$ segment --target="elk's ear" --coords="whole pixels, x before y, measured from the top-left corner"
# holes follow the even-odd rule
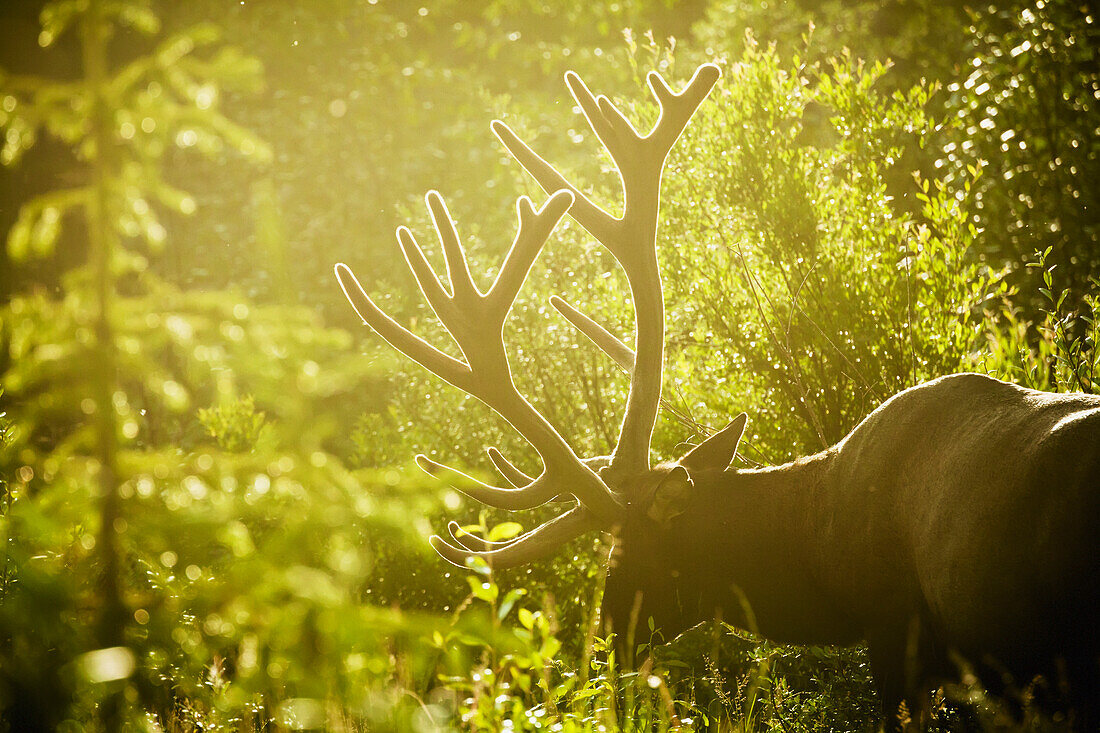
[[[670,521],[683,512],[690,492],[695,486],[687,470],[682,465],[677,465],[662,477],[654,493],[653,499],[647,511],[647,516],[651,519],[666,527]]]
[[[698,472],[710,470],[723,470],[728,468],[736,454],[737,448],[746,426],[747,420],[747,413],[741,413],[736,417],[724,428],[710,437],[687,453],[679,460],[679,464],[686,467],[691,472]]]

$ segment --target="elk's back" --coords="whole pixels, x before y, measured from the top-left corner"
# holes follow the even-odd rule
[[[1100,396],[1036,392],[973,373],[941,378],[896,395],[873,413],[836,447],[830,497],[823,499],[824,534],[833,558],[831,583],[843,593],[861,594],[866,600],[858,610],[867,626],[919,613],[946,644],[968,656],[992,655],[1008,665],[1084,642],[1097,626],[1100,577]]]

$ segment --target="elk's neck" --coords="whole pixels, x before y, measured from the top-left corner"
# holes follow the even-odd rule
[[[684,587],[695,589],[697,603],[685,603],[685,612],[698,614],[698,618],[686,621],[704,621],[719,615],[728,622],[754,630],[777,641],[796,643],[849,643],[858,640],[860,631],[834,609],[816,571],[825,552],[817,539],[811,514],[815,496],[824,488],[833,454],[826,452],[790,464],[756,471],[717,472],[696,477],[695,499],[684,514],[679,543],[685,566]]]

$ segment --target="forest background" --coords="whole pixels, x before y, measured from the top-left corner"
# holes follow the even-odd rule
[[[0,707],[7,730],[51,729],[642,730],[726,725],[783,730],[867,730],[876,707],[862,650],[784,647],[714,624],[661,647],[642,671],[624,670],[599,637],[596,614],[607,547],[603,538],[580,539],[554,560],[511,572],[457,571],[432,554],[425,538],[452,518],[492,539],[510,538],[556,510],[553,506],[522,517],[484,509],[418,473],[410,458],[418,451],[487,476],[485,446],[496,445],[530,471],[535,458],[494,414],[398,357],[358,322],[331,276],[333,262],[348,261],[394,317],[441,345],[445,338],[404,270],[392,232],[405,223],[429,242],[423,192],[437,188],[447,199],[477,272],[491,273],[514,236],[513,199],[537,191],[489,134],[489,121],[501,117],[602,200],[615,200],[610,165],[566,95],[561,74],[571,68],[642,121],[656,112],[642,81],[651,68],[681,84],[700,61],[718,62],[725,75],[669,158],[659,243],[669,313],[665,409],[653,445],[662,459],[747,410],[746,465],[778,463],[831,445],[893,392],[943,374],[972,369],[1041,389],[1096,392],[1100,239],[1100,34],[1093,8],[1071,0],[1006,1],[965,7],[945,0],[875,2],[690,0],[415,2],[344,0],[307,4],[217,1],[64,0],[5,3],[0,10],[0,310]],[[627,339],[633,330],[622,275],[577,225],[565,222],[550,240],[506,328],[520,387],[583,455],[607,453],[617,431],[627,378],[545,307],[549,294],[562,294]],[[975,688],[961,690],[991,724],[1002,710]]]

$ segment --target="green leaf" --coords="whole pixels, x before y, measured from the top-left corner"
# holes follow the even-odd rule
[[[22,262],[27,259],[30,251],[31,231],[31,222],[21,216],[13,225],[8,233],[7,242],[7,249],[10,259],[14,262]]]
[[[58,2],[48,3],[43,9],[40,15],[41,29],[38,40],[39,45],[44,48],[51,45],[69,28],[80,13],[87,12],[87,0],[62,0]]]
[[[146,2],[134,2],[130,0],[123,0],[115,4],[118,19],[120,24],[131,28],[147,35],[152,35],[160,31],[160,20]]]
[[[543,657],[549,659],[554,657],[560,651],[562,644],[557,638],[551,636],[545,639],[538,653]]]
[[[535,614],[525,608],[520,608],[517,613],[519,621],[523,627],[529,630],[533,629],[535,622]]]
[[[495,602],[499,593],[499,589],[497,585],[489,581],[480,581],[476,578],[470,577],[468,581],[470,585],[472,595],[476,598],[490,604]]]
[[[527,594],[527,590],[523,588],[515,588],[507,593],[498,611],[498,619],[503,620],[508,614],[518,600]]]
[[[496,542],[511,539],[519,535],[523,529],[519,523],[508,521],[495,526],[489,531],[488,540]]]
[[[13,261],[25,261],[32,255],[45,258],[51,254],[61,231],[61,225],[64,214],[70,209],[84,203],[89,193],[88,188],[74,188],[49,192],[32,199],[22,206],[16,221],[9,231],[7,242],[8,252]]]

